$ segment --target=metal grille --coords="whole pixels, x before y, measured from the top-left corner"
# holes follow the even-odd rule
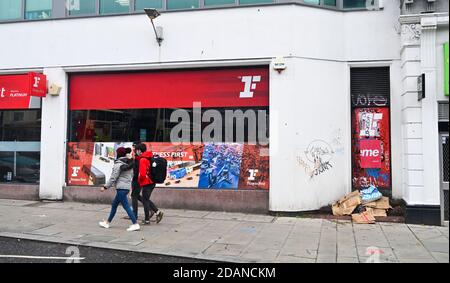
[[[446,137],[442,137],[442,152],[443,164],[442,164],[443,180],[445,182],[449,182],[449,138],[447,135]]]
[[[447,190],[442,191],[444,192],[444,219],[445,221],[449,221],[449,191]]]
[[[439,121],[442,122],[448,122],[449,120],[449,104],[447,103],[439,103],[438,109]]]
[[[390,72],[389,67],[377,67],[373,68],[351,68],[351,91],[352,107],[388,107],[390,103]]]

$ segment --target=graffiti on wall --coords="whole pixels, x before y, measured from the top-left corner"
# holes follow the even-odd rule
[[[352,96],[352,103],[353,107],[384,107],[388,106],[389,102],[387,97],[379,95],[378,95],[357,94],[359,95]]]
[[[298,156],[297,159],[298,163],[305,169],[305,172],[311,179],[315,177],[323,174],[333,168],[331,161],[335,153],[335,152],[330,144],[323,140],[313,140],[308,146],[304,152],[304,157]]]

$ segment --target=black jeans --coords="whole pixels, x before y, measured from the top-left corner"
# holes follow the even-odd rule
[[[147,185],[143,187],[142,188],[142,197],[144,208],[145,216],[145,220],[148,221],[150,220],[150,211],[152,211],[155,213],[156,213],[158,212],[158,208],[156,206],[150,199],[152,193],[155,187],[155,184],[150,184],[152,185]]]
[[[139,200],[142,204],[143,202],[143,200],[140,194],[141,192],[141,188],[137,185],[133,185],[131,196],[132,202],[132,210],[137,220],[138,216],[138,202]]]

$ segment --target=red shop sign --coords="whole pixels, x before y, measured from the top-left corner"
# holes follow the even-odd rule
[[[44,97],[46,93],[46,76],[41,74],[29,73],[31,74],[17,75],[0,75],[0,109],[23,109],[40,108],[40,99],[34,96]]]
[[[33,72],[28,74],[29,85],[28,90],[29,88],[29,95],[34,96],[41,97],[45,97],[46,95],[47,87],[47,83],[46,76],[43,74],[35,73]]]
[[[361,168],[380,168],[382,167],[381,158],[382,155],[381,142],[380,140],[360,140],[360,154]]]
[[[188,70],[173,70],[153,72],[84,74],[75,74],[70,76],[70,110],[117,109],[171,108],[192,108],[194,102],[200,102],[202,107],[265,107],[269,105],[269,67],[252,67],[250,68],[204,69]]]

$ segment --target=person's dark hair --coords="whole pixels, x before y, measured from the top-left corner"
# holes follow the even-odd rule
[[[126,154],[126,149],[123,147],[121,147],[116,150],[116,154],[117,158],[121,158],[126,156],[127,152]]]
[[[143,143],[139,143],[141,144],[137,144],[135,147],[135,150],[140,150],[142,152],[146,152],[147,150],[147,146]]]
[[[132,151],[132,149],[130,148],[125,148],[126,152],[126,154],[130,154]]]
[[[136,146],[138,146],[136,145],[143,143],[139,140],[135,141],[133,143],[134,148]]]

